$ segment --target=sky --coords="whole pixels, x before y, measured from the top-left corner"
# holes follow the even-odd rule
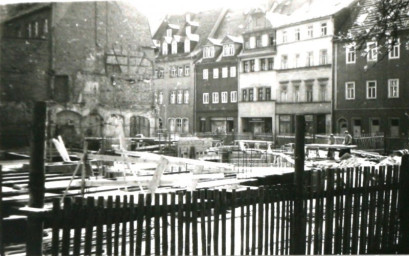
[[[235,8],[247,8],[256,7],[258,3],[262,3],[266,1],[266,0],[195,0],[134,0],[129,2],[133,4],[143,13],[148,17],[151,24],[151,29],[155,30],[161,21],[163,17],[167,14],[179,13],[183,13],[187,11],[197,11],[218,8],[222,7]],[[0,0],[0,4],[20,3],[33,2],[51,2],[46,0]],[[55,0],[54,1],[60,2],[63,0]],[[126,1],[128,0],[121,0]]]

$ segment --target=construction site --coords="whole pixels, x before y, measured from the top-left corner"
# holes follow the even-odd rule
[[[294,141],[279,146],[273,141],[233,139],[228,145],[223,139],[167,136],[149,137],[125,137],[122,129],[116,129],[112,137],[84,137],[82,149],[66,148],[62,137],[47,138],[46,105],[38,103],[34,112],[31,146],[29,154],[2,151],[1,170],[1,238],[3,254],[11,255],[25,253],[62,255],[83,253],[112,254],[121,250],[122,254],[200,254],[225,254],[228,247],[231,253],[250,254],[295,254],[300,246],[309,254],[396,252],[400,250],[405,220],[396,221],[402,206],[401,186],[406,169],[402,172],[406,150],[399,150],[387,156],[378,152],[359,149],[356,144],[343,145],[344,136],[335,136],[334,144],[327,144],[328,136],[314,138],[317,143],[305,143],[303,115],[298,117],[299,132],[293,137]],[[293,231],[297,224],[305,228],[301,238]],[[354,246],[353,236],[362,242]],[[234,227],[242,231],[235,234]],[[301,239],[297,247],[296,238]],[[190,246],[189,238],[195,242]]]

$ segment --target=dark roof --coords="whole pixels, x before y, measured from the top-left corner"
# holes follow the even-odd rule
[[[240,36],[244,30],[245,26],[246,18],[245,12],[242,10],[231,10],[229,9],[227,13],[225,15],[222,22],[216,32],[213,38],[222,39],[226,36],[228,35],[233,36]]]
[[[9,21],[31,13],[41,9],[47,7],[51,6],[51,3],[25,3],[21,4],[12,4],[4,6],[2,6],[2,10],[3,9],[1,14],[5,14],[4,15],[0,15],[0,21],[1,23]]]

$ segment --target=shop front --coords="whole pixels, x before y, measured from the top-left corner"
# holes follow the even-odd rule
[[[254,134],[267,133],[271,133],[272,131],[272,118],[270,117],[267,118],[263,117],[253,117],[251,118],[242,118],[242,127],[243,132],[250,132]]]

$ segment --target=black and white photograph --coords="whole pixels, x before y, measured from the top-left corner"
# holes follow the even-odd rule
[[[342,255],[374,255],[409,254],[409,0],[81,0],[0,0],[0,255]]]

